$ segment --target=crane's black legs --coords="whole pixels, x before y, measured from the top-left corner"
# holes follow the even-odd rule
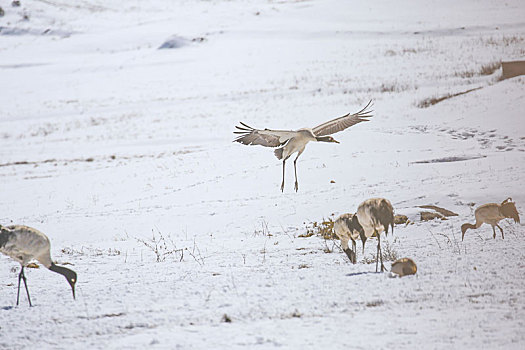
[[[353,239],[352,242],[352,247],[353,255],[353,259],[352,263],[355,264],[356,262],[356,243]]]
[[[21,280],[23,280],[27,294],[29,305],[32,306],[28,289],[26,279],[24,272],[24,266],[22,266],[21,271],[19,274],[18,283],[17,301],[16,305],[18,306],[19,305],[19,301],[20,285]]]
[[[284,189],[285,173],[285,164],[286,160],[283,160],[283,175],[281,187],[281,190],[283,193]]]
[[[296,163],[299,155],[295,158],[294,163],[295,179],[295,190],[297,193],[298,189],[298,181],[297,176]]]
[[[493,239],[497,238],[496,237],[495,227],[496,226],[492,225],[493,231]]]
[[[503,240],[504,238],[504,236],[502,228],[497,224],[495,225],[500,229],[502,237]]]
[[[380,244],[378,243],[377,247],[376,262],[376,274],[378,271],[378,266],[379,256]]]

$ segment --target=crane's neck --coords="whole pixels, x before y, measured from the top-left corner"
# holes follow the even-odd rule
[[[58,266],[53,263],[52,263],[48,270],[58,273],[64,276],[72,288],[73,296],[75,299],[75,285],[77,278],[77,274],[73,271],[69,269],[62,266]]]
[[[331,142],[332,138],[329,136],[317,136],[315,137],[318,142]]]

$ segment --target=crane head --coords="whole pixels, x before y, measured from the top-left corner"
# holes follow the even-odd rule
[[[328,135],[328,139],[329,141],[327,142],[338,143],[338,144],[341,143],[333,138],[334,137],[329,136]]]
[[[317,139],[315,140],[322,142],[341,143],[337,141],[331,136],[319,136],[315,138]]]
[[[67,276],[65,276],[67,280],[70,285],[72,290],[73,298],[76,299],[75,296],[75,286],[77,279],[77,275],[74,271],[70,270],[71,272],[71,274]]]
[[[66,279],[70,285],[72,290],[73,296],[74,300],[75,298],[75,285],[77,281],[77,275],[74,271],[69,269],[62,266],[58,266],[55,264],[53,262],[49,268],[50,270],[63,275]]]

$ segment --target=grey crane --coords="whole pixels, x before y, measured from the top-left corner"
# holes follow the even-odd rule
[[[376,273],[378,269],[378,261],[381,260],[381,273],[386,269],[384,268],[380,244],[380,236],[383,230],[387,236],[390,225],[392,229],[392,234],[394,229],[394,212],[390,201],[384,198],[373,198],[366,200],[359,205],[355,216],[364,231],[364,236],[362,236],[363,252],[364,250],[366,240],[375,234],[378,240],[376,262]]]
[[[0,226],[0,252],[10,257],[19,262],[21,266],[21,270],[18,277],[17,305],[19,305],[20,283],[23,280],[28,298],[29,306],[32,306],[26,280],[24,273],[24,267],[32,260],[36,260],[50,270],[64,276],[72,288],[73,298],[75,298],[75,284],[77,280],[77,274],[73,271],[64,267],[55,265],[51,260],[50,251],[50,242],[47,236],[36,229],[27,226],[19,225],[6,226]]]
[[[493,238],[496,239],[496,234],[495,227],[498,227],[501,232],[502,239],[504,239],[503,229],[498,224],[500,220],[507,218],[512,218],[516,223],[520,223],[519,215],[515,205],[511,198],[508,198],[500,204],[496,203],[490,203],[479,206],[475,211],[476,224],[465,223],[461,226],[462,234],[462,241],[467,229],[477,229],[484,223],[490,224],[493,229]]]
[[[341,215],[335,220],[334,225],[334,231],[335,233],[341,241],[342,246],[343,250],[351,261],[351,263],[356,264],[356,240],[360,238],[362,241],[366,241],[366,237],[364,231],[362,227],[359,223],[356,215],[350,213],[346,213]],[[351,239],[352,243],[352,249],[349,248],[348,243]]]
[[[283,130],[255,129],[240,121],[241,126],[235,126],[238,130],[233,133],[240,135],[233,141],[248,145],[259,145],[276,148],[274,153],[278,159],[283,161],[283,177],[280,191],[284,191],[285,167],[285,162],[292,154],[297,153],[294,163],[295,181],[295,191],[298,192],[298,185],[296,163],[298,158],[303,152],[309,141],[340,143],[329,135],[339,132],[361,122],[368,121],[372,116],[372,112],[369,108],[373,102],[371,100],[365,107],[358,112],[353,114],[347,114],[319,125],[313,128],[304,128],[296,130]]]

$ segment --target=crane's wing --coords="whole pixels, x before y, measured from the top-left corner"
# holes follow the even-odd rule
[[[233,132],[240,135],[233,141],[248,145],[261,145],[267,147],[276,147],[280,146],[288,141],[292,137],[296,136],[297,132],[290,130],[274,130],[264,129],[264,130],[252,128],[244,123],[240,122],[241,126],[235,126],[239,130]]]
[[[315,136],[321,136],[330,135],[346,129],[354,125],[364,121],[370,121],[366,118],[372,117],[372,110],[369,110],[372,104],[372,99],[363,109],[356,113],[352,114],[349,113],[343,116],[324,123],[312,129]]]

